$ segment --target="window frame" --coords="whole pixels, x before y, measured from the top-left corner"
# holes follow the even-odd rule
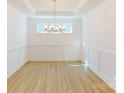
[[[48,23],[38,23],[37,22],[36,26],[35,30],[36,28],[36,33],[39,34],[72,34],[73,32],[73,30],[72,23],[63,23],[65,27],[66,26],[70,26],[71,27],[71,31],[69,32],[48,32],[42,31],[38,31],[39,27],[38,29],[38,25],[44,26],[44,25]],[[52,24],[54,23],[49,23]],[[58,22],[57,24],[59,24]]]

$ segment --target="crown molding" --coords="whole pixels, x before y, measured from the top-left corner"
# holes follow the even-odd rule
[[[95,4],[98,4],[100,5],[100,3],[104,3],[100,1],[112,1],[110,0],[80,0],[77,5],[75,9],[74,10],[66,11],[68,10],[60,11],[56,11],[58,17],[59,16],[64,16],[62,17],[69,16],[67,17],[74,16],[83,16],[87,14],[95,8],[94,6],[96,6]],[[24,12],[22,11],[24,15],[29,16],[53,16],[53,11],[43,11],[35,9],[35,8],[32,2],[30,1],[32,0],[20,0],[16,3],[20,3],[18,2],[21,1],[21,5],[23,3],[28,11],[29,12],[25,11]],[[92,3],[92,4],[89,8],[89,4]],[[93,9],[92,10],[89,9],[92,8]],[[13,0],[9,1],[12,2],[12,1]],[[21,12],[20,9],[19,12]],[[15,8],[18,6],[14,7]],[[14,4],[16,4],[15,2]],[[98,7],[98,5],[97,6]]]
[[[20,15],[21,15],[27,18],[28,16],[24,14],[14,7],[10,4],[8,2],[7,7],[8,8]]]
[[[34,15],[39,16],[49,16],[53,15],[52,11],[44,11],[36,10],[31,1],[32,0],[22,0],[22,1],[24,4],[29,10],[31,14],[29,15],[33,15],[34,17]],[[77,16],[79,15],[78,12],[89,0],[80,0],[77,6],[75,7],[77,8],[71,11],[58,11],[57,14],[59,16],[74,16],[72,15]]]
[[[86,4],[89,0],[80,0],[80,1],[75,10],[73,11],[75,14]]]
[[[40,15],[44,15],[42,16],[47,15],[49,16],[52,15],[52,11],[42,11],[36,10],[30,0],[22,0],[23,2],[26,6],[31,12],[31,13],[39,16]],[[59,15],[62,16],[60,15],[67,16],[77,15],[77,11],[81,8],[86,4],[88,0],[80,0],[78,5],[77,5],[76,9],[73,10],[75,11],[62,11],[58,12],[58,17]]]
[[[30,15],[32,16],[28,16],[28,18],[34,18],[37,19],[35,18],[40,19],[53,19],[55,17],[51,16],[44,16],[34,15]],[[81,20],[82,16],[78,16],[72,15],[74,16],[57,16],[56,19],[76,19],[80,18]]]
[[[23,2],[26,6],[31,12],[33,15],[36,11],[35,8],[33,6],[30,1],[31,0],[22,0]]]
[[[71,11],[56,11],[56,15],[59,16],[73,16],[75,14]],[[53,16],[54,12],[53,14],[53,11],[37,11],[36,10],[35,15],[46,16]]]

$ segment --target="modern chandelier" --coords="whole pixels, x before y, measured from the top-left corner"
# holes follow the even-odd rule
[[[62,23],[61,25],[56,23],[56,0],[53,0],[54,6],[53,14],[54,18],[54,22],[52,24],[48,24],[48,23],[44,25],[44,30],[47,32],[63,32],[65,29],[64,25]]]

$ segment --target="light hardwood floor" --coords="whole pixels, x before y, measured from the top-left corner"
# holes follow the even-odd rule
[[[8,93],[115,93],[107,84],[96,75],[90,70],[86,67],[80,62],[27,62],[25,65],[12,76],[8,79]]]

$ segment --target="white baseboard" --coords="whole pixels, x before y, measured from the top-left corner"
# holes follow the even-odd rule
[[[100,78],[108,85],[113,89],[116,91],[116,87],[109,82],[103,78],[101,74],[97,72],[93,69],[91,67],[87,66],[91,71],[92,71]]]
[[[84,50],[83,51],[85,62],[87,62],[87,66],[94,72],[103,80],[110,86],[115,90],[116,90],[116,52],[104,49],[102,49],[86,44],[85,44],[82,46]]]
[[[29,60],[26,62],[82,62],[84,61],[78,60]]]
[[[11,48],[10,47],[7,51],[7,78],[9,78],[11,76],[19,69],[27,62],[26,59],[26,46],[25,45],[23,46],[19,46]]]
[[[8,78],[9,78],[15,73],[24,65],[28,62],[26,61],[24,62],[22,63],[24,64],[22,64],[13,70],[7,77]]]

